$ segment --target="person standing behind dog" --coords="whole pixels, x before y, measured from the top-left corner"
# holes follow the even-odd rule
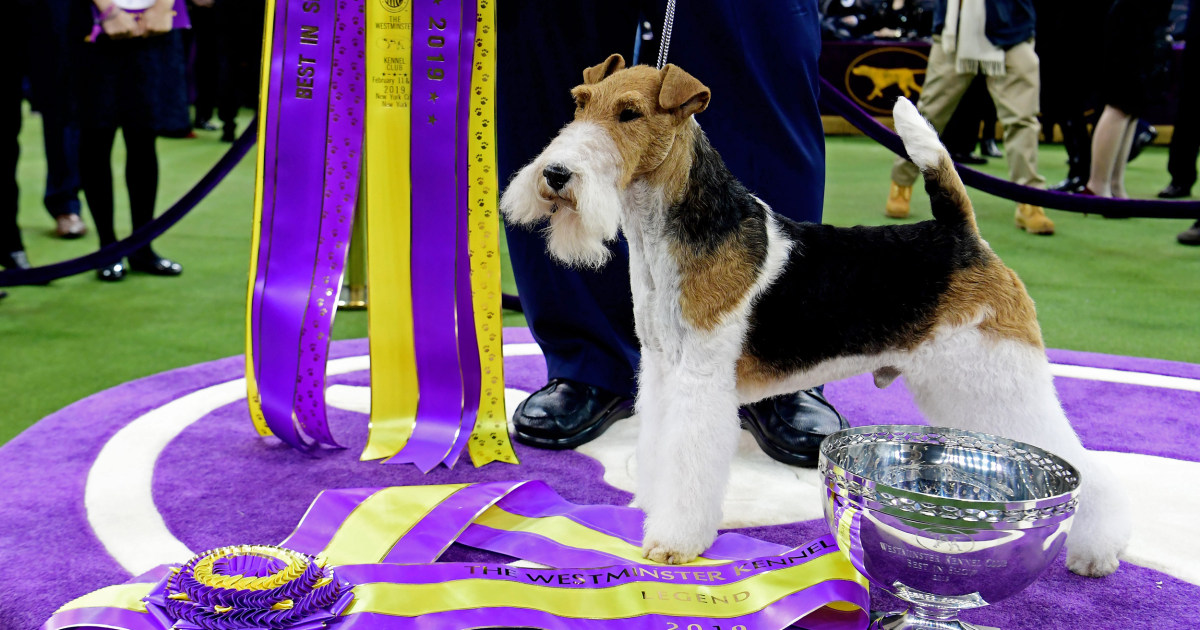
[[[716,96],[709,107],[702,127],[731,170],[761,199],[780,213],[800,221],[820,222],[824,188],[824,137],[817,105],[821,18],[816,0],[744,3],[740,0],[692,0],[680,3],[670,47],[670,61],[702,77]],[[510,255],[528,325],[546,357],[549,383],[515,409],[516,440],[543,448],[574,448],[600,435],[612,423],[632,414],[640,347],[634,330],[627,248],[623,240],[612,245],[613,259],[599,271],[564,268],[549,257],[541,234],[514,227],[506,230]],[[582,82],[582,71],[618,51],[628,51],[641,16],[661,16],[665,3],[640,0],[587,0],[580,2],[529,0],[498,4],[498,158],[502,178],[507,178],[536,155],[572,116],[571,89]],[[815,467],[821,438],[847,424],[817,390],[765,400],[742,408],[744,421],[770,456],[790,464]],[[642,45],[641,63],[653,63],[657,46]],[[798,330],[797,335],[818,335],[822,332]]]
[[[1039,61],[1034,49],[1035,15],[1032,0],[961,0],[939,0],[934,16],[934,37],[922,92],[916,107],[940,134],[975,76],[982,71],[1004,129],[1004,142],[1010,178],[1014,183],[1043,189],[1046,181],[1037,171],[1039,124],[1037,117],[1039,90]],[[906,159],[897,157],[891,175],[892,182],[885,208],[886,215],[893,218],[908,218],[913,185],[919,174],[918,168]],[[1032,234],[1054,234],[1054,224],[1039,206],[1019,203],[1015,215],[1016,226]]]
[[[186,10],[174,0],[95,0],[75,3],[74,28],[76,39],[77,97],[81,121],[81,149],[80,164],[83,188],[102,247],[115,242],[113,177],[111,155],[118,128],[122,131],[127,157],[125,173],[134,231],[153,220],[158,184],[157,136],[162,133],[177,133],[190,128],[181,33],[173,30],[175,12]],[[182,273],[182,265],[157,255],[149,245],[129,257],[130,269],[157,275],[173,276]],[[99,278],[106,281],[118,281],[127,274],[123,260],[98,269]],[[120,7],[138,5],[146,10],[136,16]]]

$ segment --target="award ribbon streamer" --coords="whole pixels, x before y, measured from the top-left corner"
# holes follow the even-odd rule
[[[338,579],[353,585],[354,601],[325,623],[329,628],[458,628],[509,626],[544,628],[665,628],[696,623],[723,628],[785,628],[802,617],[805,628],[864,628],[867,622],[868,586],[828,534],[796,550],[727,532],[699,561],[679,566],[656,565],[636,555],[638,562],[606,562],[603,568],[577,568],[555,549],[546,549],[544,535],[552,535],[561,548],[627,555],[621,544],[637,552],[639,541],[625,540],[640,523],[637,509],[613,506],[578,506],[565,501],[543,482],[532,481],[323,491],[278,553],[314,558],[305,566],[334,568]],[[159,605],[165,603],[162,588],[179,567],[159,567],[128,584],[104,588],[66,604],[41,627],[45,630],[101,626],[122,629],[164,630],[170,626],[146,608],[143,597]],[[432,563],[454,542],[469,544],[460,534],[486,522],[488,528],[531,536],[500,551],[485,544],[480,547],[559,568],[532,570],[494,564]],[[254,586],[268,571],[219,578],[226,582]],[[726,562],[713,562],[717,547],[748,554]],[[223,555],[217,550],[203,554],[187,566],[210,566],[203,561]],[[261,594],[229,595],[230,600],[263,600]],[[230,620],[264,613],[232,610]],[[259,548],[233,547],[225,556]]]
[[[456,184],[456,248],[455,271],[456,326],[458,337],[458,356],[462,387],[461,417],[459,431],[444,461],[449,468],[455,465],[474,431],[480,396],[481,378],[479,352],[474,320],[471,280],[471,252],[469,236],[469,155],[470,151],[469,124],[471,101],[470,97],[473,80],[472,66],[476,37],[476,0],[462,0],[461,33],[458,57],[458,99],[456,111],[456,151],[455,162]]]
[[[287,11],[286,0],[283,9],[277,8],[276,0],[267,0],[263,56],[268,62],[263,64],[261,77],[257,143],[259,148],[257,156],[249,281],[247,292],[246,343],[246,376],[249,408],[252,421],[259,435],[268,436],[273,434],[263,414],[256,375],[258,370],[258,358],[261,354],[255,324],[260,320],[266,265],[260,265],[260,252],[264,262],[269,252],[269,240],[263,240],[263,226],[270,225],[273,219],[275,182],[277,173],[275,158],[279,123],[278,108],[284,49],[282,43]]]
[[[324,418],[324,367],[334,309],[325,306],[328,292],[339,291],[350,219],[343,206],[353,207],[356,183],[361,125],[360,69],[361,45],[361,1],[341,3],[340,17],[337,4],[288,0],[280,6],[273,4],[274,30],[270,37],[271,69],[263,74],[267,82],[260,176],[263,188],[256,192],[256,213],[248,342],[248,398],[252,417],[261,434],[264,427],[295,449],[315,449],[296,428],[297,419],[307,435],[321,443],[335,445]],[[342,32],[335,48],[335,30]],[[299,414],[297,402],[307,407]]]
[[[366,6],[368,30],[367,63],[368,90],[365,149],[368,282],[371,294],[368,312],[371,394],[370,433],[361,460],[371,460],[391,457],[402,449],[412,434],[419,392],[415,358],[411,277],[410,172],[410,133],[412,46],[412,2],[403,2],[393,8],[391,3],[368,1]]]
[[[518,465],[509,437],[504,402],[501,300],[501,259],[499,251],[498,182],[496,159],[495,99],[496,47],[495,0],[479,0],[478,5],[470,98],[469,137],[471,152],[468,162],[470,277],[481,382],[477,415],[469,440],[468,452],[476,468],[495,460]]]
[[[359,169],[362,157],[364,102],[364,13],[363,0],[342,0],[340,5],[332,2],[326,11],[338,6],[336,27],[333,33],[332,68],[323,190],[317,251],[300,342],[301,364],[294,406],[297,418],[304,432],[321,443],[339,446],[329,430],[325,402],[325,374],[332,326],[342,284],[346,257],[352,231],[359,184]]]
[[[460,2],[449,0],[413,0],[413,39],[412,146],[421,156],[412,162],[412,278],[413,326],[419,391],[416,423],[405,447],[385,463],[413,463],[426,473],[446,459],[460,432],[463,410],[463,385],[459,365],[457,330],[455,314],[455,245],[457,222],[455,159],[456,118],[458,97],[458,48],[462,14]]]

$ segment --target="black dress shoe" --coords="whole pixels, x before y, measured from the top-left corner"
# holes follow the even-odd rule
[[[756,441],[766,454],[776,460],[786,464],[804,467],[815,467],[818,461],[820,444],[825,437],[839,430],[849,428],[848,421],[823,397],[823,387],[766,399],[744,406],[740,410],[743,428],[750,430]]]
[[[17,250],[6,254],[0,255],[0,266],[9,269],[30,269],[32,266],[28,259],[26,252],[23,250]]]
[[[119,261],[117,262],[97,269],[97,275],[100,280],[110,282],[118,281],[124,278],[127,272],[124,262]]]
[[[1154,142],[1157,138],[1159,134],[1156,128],[1152,126],[1147,126],[1138,130],[1134,138],[1131,147],[1127,162],[1133,161],[1142,151],[1147,146]]]
[[[992,138],[986,138],[980,141],[980,152],[983,156],[995,158],[999,158],[1003,157],[1003,154],[998,147],[996,141]]]
[[[615,422],[633,415],[634,398],[619,395],[569,379],[555,377],[519,405],[514,412],[515,438],[520,443],[544,449],[571,449],[597,438]]]
[[[1181,186],[1172,182],[1170,184],[1157,194],[1157,197],[1165,199],[1172,199],[1185,198],[1191,196],[1191,186]]]
[[[233,143],[236,139],[236,124],[226,123],[223,129],[220,140],[223,142]]]
[[[952,153],[951,157],[954,162],[965,164],[980,165],[987,164],[987,159],[968,153]]]
[[[1200,246],[1200,220],[1197,220],[1191,227],[1177,235],[1178,242],[1185,245]]]
[[[1083,192],[1087,183],[1087,177],[1076,175],[1069,175],[1066,179],[1051,187],[1050,190],[1076,194]]]
[[[131,257],[129,260],[129,268],[134,271],[163,276],[179,276],[182,272],[182,266],[178,263],[163,257],[155,256],[156,257],[142,259]]]

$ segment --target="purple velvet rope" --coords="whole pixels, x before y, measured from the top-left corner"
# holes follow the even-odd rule
[[[955,165],[964,184],[983,192],[1009,200],[1065,211],[1123,217],[1181,219],[1200,219],[1200,202],[1104,198],[1038,189],[1013,183],[987,174],[960,164]],[[822,76],[821,81],[821,97],[824,103],[869,137],[901,157],[908,158],[900,137],[878,121],[846,96]]]
[[[459,366],[455,313],[455,245],[457,228],[455,127],[459,95],[457,54],[462,15],[459,3],[442,0],[415,0],[413,4],[413,37],[412,146],[419,159],[412,160],[412,257],[411,267],[414,335],[419,394],[417,416],[411,437],[401,452],[384,463],[413,463],[426,473],[446,459],[460,432],[463,409],[463,384]]]
[[[52,264],[26,269],[12,269],[0,271],[0,286],[36,285],[45,284],[54,280],[92,270],[113,263],[146,246],[173,226],[193,209],[231,172],[254,145],[256,140],[257,118],[208,172],[186,193],[174,204],[160,215],[127,237],[87,255]]]

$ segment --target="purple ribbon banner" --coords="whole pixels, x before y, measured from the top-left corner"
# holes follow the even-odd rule
[[[251,310],[251,345],[260,406],[269,429],[292,448],[309,451],[315,448],[298,429],[318,443],[338,446],[329,431],[325,417],[324,376],[331,327],[348,244],[357,187],[362,138],[363,94],[363,0],[317,3],[304,0],[287,0],[276,5],[266,115],[260,239]]]
[[[414,337],[419,391],[417,416],[413,431],[404,448],[385,463],[413,463],[426,473],[448,458],[461,435],[464,410],[464,383],[460,368],[457,310],[461,301],[456,291],[457,273],[456,259],[458,240],[457,132],[460,75],[459,44],[463,14],[460,2],[452,0],[413,0],[413,44],[412,147],[421,157],[412,161],[412,258],[411,265]]]
[[[543,482],[508,481],[454,486],[328,490],[317,497],[294,532],[277,548],[231,547],[205,552],[181,567],[160,567],[124,585],[105,588],[67,605],[43,625],[43,630],[97,627],[144,630],[164,630],[172,626],[171,611],[182,611],[209,627],[232,630],[248,619],[304,619],[299,628],[393,628],[452,629],[484,627],[585,628],[686,629],[691,624],[733,630],[785,628],[798,620],[808,629],[846,630],[866,627],[868,602],[866,584],[838,549],[834,536],[825,536],[793,549],[727,532],[703,556],[709,563],[668,567],[600,551],[622,544],[635,551],[640,543],[641,511],[620,506],[580,506],[565,501]],[[523,569],[501,564],[434,563],[454,541],[558,569]],[[465,536],[496,512],[509,515],[492,524],[507,529],[505,538]],[[261,589],[239,594],[237,585],[249,578],[292,598],[295,607],[279,603]],[[389,526],[380,516],[394,510],[420,515],[408,529]],[[338,558],[376,558],[373,564],[339,564]],[[302,576],[319,574],[330,579],[318,582]],[[203,601],[224,604],[219,611]],[[542,535],[557,531],[557,541]],[[176,628],[197,627],[178,621]],[[353,603],[343,594],[353,589]]]
[[[475,0],[462,0],[461,35],[459,49],[458,106],[456,112],[456,160],[457,206],[455,283],[459,362],[463,393],[460,430],[444,462],[452,468],[467,445],[474,430],[480,401],[482,374],[475,326],[471,277],[469,230],[469,179],[468,168],[470,157],[469,118],[471,114],[469,94],[471,89],[473,52],[476,42],[477,9]]]

